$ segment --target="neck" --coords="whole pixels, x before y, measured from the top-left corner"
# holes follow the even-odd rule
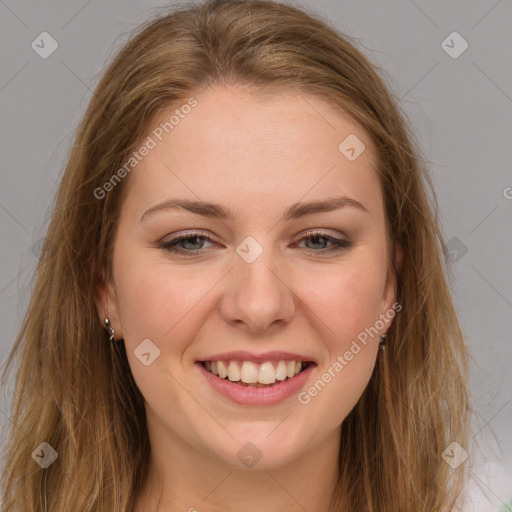
[[[149,428],[151,449],[150,468],[141,489],[136,498],[133,512],[221,512],[243,510],[247,512],[275,511],[286,512],[303,512],[308,509],[317,512],[332,512],[329,507],[338,479],[339,430],[335,430],[324,440],[283,465],[264,469],[257,469],[257,465],[251,469],[236,467],[200,451],[195,447],[172,438],[167,429],[165,438],[155,429]]]

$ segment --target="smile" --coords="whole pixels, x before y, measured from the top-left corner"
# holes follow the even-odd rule
[[[284,360],[274,361],[267,361],[260,364],[250,361],[242,361],[232,360],[230,361],[206,361],[202,363],[206,370],[222,379],[226,379],[234,383],[250,387],[263,387],[272,386],[276,381],[280,382],[294,377],[307,368],[309,362],[299,361],[288,361]]]
[[[278,404],[299,393],[306,385],[317,365],[314,361],[299,360],[300,355],[293,359],[293,354],[285,353],[278,353],[256,356],[243,352],[214,356],[208,360],[196,361],[195,366],[217,397],[246,406],[268,406]]]

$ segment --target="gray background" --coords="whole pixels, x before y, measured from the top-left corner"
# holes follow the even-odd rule
[[[297,5],[309,6],[361,44],[360,48],[385,71],[388,84],[398,96],[430,164],[437,191],[443,231],[452,251],[453,267],[452,288],[464,333],[476,361],[471,375],[476,405],[483,420],[474,428],[477,440],[488,445],[479,456],[493,478],[484,482],[497,505],[512,498],[512,370],[511,320],[512,316],[512,273],[510,269],[512,249],[512,180],[511,162],[512,132],[512,58],[512,1],[411,1],[310,0]],[[49,208],[62,172],[74,131],[105,65],[134,28],[162,3],[146,1],[120,1],[78,0],[37,2],[0,0],[0,110],[1,122],[0,255],[0,363],[6,359],[27,304],[38,247],[48,220]],[[58,42],[58,49],[46,59],[41,58],[30,45],[45,30]],[[443,49],[442,42],[455,30],[468,42],[468,49],[455,59]],[[9,424],[10,389],[3,389],[0,405],[0,425]],[[461,41],[447,39],[453,51],[461,50]],[[475,479],[485,479],[477,468]],[[490,439],[493,431],[500,444]]]

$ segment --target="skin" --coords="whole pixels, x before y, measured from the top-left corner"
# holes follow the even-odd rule
[[[296,395],[275,406],[240,406],[215,393],[193,363],[216,353],[243,349],[256,354],[275,349],[307,355],[317,363],[304,389],[308,388],[348,349],[359,334],[371,326],[395,304],[395,272],[388,273],[384,209],[380,185],[374,169],[376,154],[368,136],[352,119],[312,96],[288,92],[263,99],[240,88],[217,86],[197,95],[198,104],[130,173],[114,244],[113,281],[98,286],[97,308],[101,321],[108,315],[118,339],[123,337],[132,373],[144,397],[151,448],[151,467],[135,505],[134,511],[304,511],[327,511],[337,477],[340,424],[358,401],[372,373],[379,352],[377,335],[306,405],[300,404]],[[176,197],[219,203],[235,211],[235,221],[203,217],[185,210],[163,210],[139,219],[152,206]],[[349,207],[288,221],[279,220],[285,208],[299,201],[321,200],[344,195],[363,203],[368,212]],[[186,230],[204,230],[214,241],[190,239],[177,245],[185,250],[199,249],[198,255],[182,256],[167,251],[158,244]],[[366,144],[366,150],[352,163],[338,149],[338,144],[353,132]],[[351,241],[352,245],[339,253],[327,251],[333,244],[323,238],[298,240],[309,228],[320,228],[324,234]],[[133,354],[137,346],[148,337],[160,349],[160,356],[147,367]],[[249,264],[234,250],[249,235],[263,247],[263,254]],[[255,445],[263,457],[249,469],[237,457],[237,453],[248,441]],[[380,334],[387,331],[393,319],[385,318]],[[176,105],[155,121],[168,120]],[[404,253],[398,245],[396,252],[399,267]]]

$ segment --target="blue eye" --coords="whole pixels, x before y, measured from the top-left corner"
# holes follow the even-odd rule
[[[187,256],[196,255],[204,249],[203,242],[210,242],[214,243],[212,239],[204,232],[188,232],[160,244],[161,248],[168,252]],[[352,244],[348,240],[337,238],[317,230],[311,230],[299,239],[298,242],[310,240],[315,244],[325,245],[327,243],[333,244],[329,247],[320,247],[316,249],[312,248],[305,248],[316,253],[338,253],[349,248]]]
[[[313,243],[318,243],[318,240],[322,240],[329,243],[333,244],[332,246],[327,248],[323,247],[320,248],[322,252],[326,253],[335,252],[337,253],[349,248],[351,246],[351,242],[347,240],[334,237],[330,235],[326,234],[321,231],[317,230],[311,230],[306,233],[299,241],[300,242],[307,240],[316,241]],[[319,252],[318,250],[313,252]]]
[[[198,245],[198,241],[203,241],[212,242],[212,239],[208,235],[201,232],[191,232],[178,236],[168,241],[161,244],[161,248],[169,252],[178,254],[189,255],[193,255],[199,252],[203,247],[195,247]],[[193,245],[193,248],[189,250],[178,247],[178,244],[187,245]],[[189,241],[193,242],[189,244]]]

